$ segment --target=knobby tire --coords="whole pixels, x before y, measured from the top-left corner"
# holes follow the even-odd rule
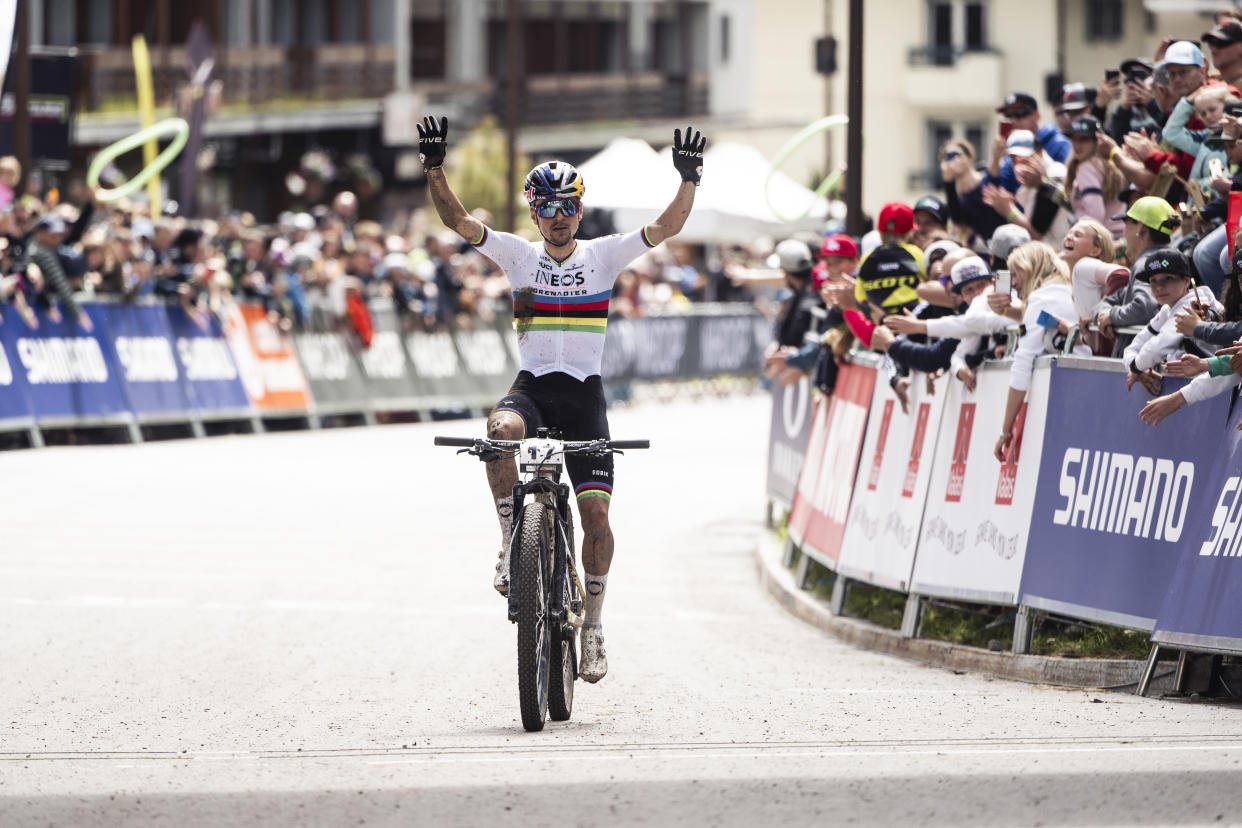
[[[526,731],[541,731],[547,717],[551,654],[554,636],[548,616],[547,583],[550,578],[551,551],[555,548],[553,514],[543,503],[529,502],[523,511],[516,565],[518,572],[516,588],[518,609],[517,627],[518,682],[521,717]]]
[[[555,721],[567,721],[572,714],[574,684],[577,674],[576,628],[566,623],[554,635],[551,642],[550,681],[548,704],[550,717]],[[571,504],[564,515],[568,549],[561,551],[560,546],[559,529],[556,536],[557,554],[566,556],[566,575],[569,576],[569,567],[576,566],[574,553],[575,535]],[[569,609],[572,591],[568,577],[563,583],[556,586],[564,591],[564,606]]]

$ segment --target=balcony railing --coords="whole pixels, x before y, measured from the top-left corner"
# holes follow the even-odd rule
[[[394,87],[395,47],[366,44],[329,44],[315,47],[293,46],[238,47],[218,50],[215,77],[223,81],[224,103],[265,104],[287,100],[334,100],[382,97]],[[131,50],[124,48],[83,47],[79,51],[79,106],[84,111],[134,108],[136,93]],[[184,48],[154,48],[150,51],[156,102],[169,102],[177,88],[187,82]]]
[[[931,45],[925,45],[910,48],[907,53],[907,65],[912,66],[929,66],[952,67],[963,55],[974,54],[999,54],[997,50],[991,47],[962,47]]]
[[[533,76],[529,78],[523,108],[523,122],[531,124],[541,124],[637,118],[642,119],[662,118],[704,114],[708,112],[710,86],[706,75],[694,75],[689,78],[674,78],[653,72],[628,74],[588,74],[582,73],[551,76]],[[490,104],[494,112],[504,112],[504,87],[500,84],[495,90]]]

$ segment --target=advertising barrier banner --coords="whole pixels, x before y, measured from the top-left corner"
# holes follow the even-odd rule
[[[193,404],[205,418],[236,416],[249,416],[251,404],[232,353],[223,335],[221,324],[214,316],[193,321],[180,306],[170,305],[162,309],[166,314],[180,368]]]
[[[360,412],[368,409],[366,385],[356,353],[347,335],[342,332],[299,332],[293,335],[294,344],[318,413]]]
[[[290,337],[269,321],[264,307],[252,305],[234,305],[229,310],[224,321],[224,330],[241,374],[243,384],[255,407],[265,412],[299,412],[307,410],[312,400]]]
[[[75,419],[84,422],[116,422],[129,420],[129,409],[109,333],[106,311],[100,305],[84,305],[83,309],[91,319],[94,330],[88,333],[73,320],[52,321],[43,309],[37,309],[38,328],[32,331],[12,313],[0,327],[0,335],[4,340],[6,353],[14,357],[9,366],[15,375],[14,387],[26,386],[35,416],[41,420]]]
[[[21,420],[28,421],[33,417],[33,409],[25,376],[16,349],[16,333],[26,329],[14,309],[6,308],[4,316],[0,320],[0,422]]]
[[[604,381],[654,380],[758,373],[762,366],[763,351],[771,338],[770,324],[751,309],[743,311],[722,306],[718,312],[689,315],[656,315],[638,318],[610,317],[603,361]]]
[[[892,390],[885,383],[876,384],[849,513],[838,572],[845,576],[898,591],[908,591],[932,469],[936,440],[949,388],[957,380],[941,381],[936,393],[928,394],[925,375],[914,373],[909,391],[908,411],[904,413]]]
[[[374,410],[389,410],[424,407],[423,392],[414,375],[403,344],[403,324],[391,302],[373,302],[370,306],[373,321],[374,331],[369,347],[360,348],[358,355],[364,381]],[[455,352],[449,362],[456,372],[457,359]]]
[[[1242,405],[1235,405],[1226,430],[1213,447],[1215,456],[1210,471],[1198,485],[1182,538],[1176,566],[1157,617],[1152,640],[1165,645],[1220,652],[1242,652],[1242,550],[1242,431]],[[1169,425],[1183,426],[1175,420],[1188,412],[1184,409],[1160,425],[1159,430]]]
[[[507,317],[497,317],[489,324],[481,322],[470,328],[455,325],[452,334],[465,373],[473,378],[463,403],[492,406],[507,392],[518,372],[518,366],[513,349],[505,339],[516,340],[511,318]]]
[[[992,454],[1000,432],[1009,389],[1009,362],[985,364],[977,371],[977,388],[971,393],[959,382],[948,383],[909,591],[921,594],[991,603],[1012,604],[1017,600],[1044,435],[1043,413],[1048,402],[1049,361],[1041,359],[1035,368],[1027,398],[1015,424],[1011,451],[1002,464]]]
[[[808,377],[804,376],[794,385],[779,385],[774,387],[768,458],[768,467],[766,489],[769,497],[786,505],[792,504],[811,429],[811,384]]]
[[[835,570],[839,559],[858,461],[877,373],[875,368],[857,364],[847,364],[840,369],[834,394],[828,406],[818,405],[821,413],[813,428],[790,519],[790,534],[806,554]]]
[[[131,409],[141,419],[147,415],[179,416],[192,407],[190,396],[176,357],[168,314],[163,304],[104,304],[99,306],[107,319],[112,342]]]
[[[1114,371],[1100,372],[1100,364],[1064,360],[1053,369],[1043,460],[1031,521],[1031,544],[1021,584],[1021,602],[1036,608],[1151,631],[1163,602],[1181,550],[1204,541],[1199,529],[1209,528],[1222,487],[1211,485],[1214,462],[1222,450],[1220,434],[1228,416],[1229,395],[1221,395],[1181,409],[1154,429],[1141,422],[1137,413],[1151,397],[1138,385],[1127,393],[1121,365],[1105,363]],[[1184,381],[1165,379],[1165,392],[1175,390]]]

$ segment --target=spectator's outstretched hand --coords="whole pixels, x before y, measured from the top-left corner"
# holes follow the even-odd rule
[[[422,124],[416,124],[419,140],[419,153],[425,171],[442,168],[445,159],[447,144],[447,117],[441,117],[438,126],[434,117],[425,117]]]
[[[1208,364],[1207,360],[1191,354],[1184,354],[1179,360],[1166,363],[1165,369],[1167,374],[1173,377],[1189,378],[1208,371]]]
[[[1184,405],[1185,401],[1180,391],[1175,393],[1159,397],[1148,402],[1140,412],[1139,416],[1144,423],[1150,426],[1156,426],[1164,419]]]
[[[686,130],[684,142],[680,129],[675,129],[672,151],[673,163],[682,178],[683,182],[689,182],[699,186],[702,173],[703,155],[706,142],[706,138],[688,126]]]
[[[923,323],[911,316],[901,315],[893,315],[885,318],[884,325],[899,334],[909,334],[922,332]]]
[[[974,371],[966,365],[958,369],[956,376],[963,384],[967,391],[973,392],[976,387],[976,377]]]
[[[893,331],[884,325],[880,325],[875,328],[872,334],[871,349],[882,352],[886,352],[895,338]],[[903,412],[905,409],[905,403],[903,400]],[[907,379],[907,389],[909,383]]]
[[[894,382],[892,388],[901,406],[903,414],[909,414],[909,390],[911,385],[911,381],[909,377],[901,377]],[[877,328],[877,331],[881,329]]]
[[[1196,325],[1202,321],[1198,314],[1188,309],[1184,309],[1175,316],[1175,325],[1178,332],[1185,336],[1193,336]]]

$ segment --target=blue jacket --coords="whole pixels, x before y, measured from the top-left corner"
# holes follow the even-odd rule
[[[1035,137],[1042,148],[1055,160],[1062,163],[1067,163],[1072,151],[1072,143],[1052,122],[1041,125]],[[1011,193],[1015,193],[1020,186],[1013,168],[1012,156],[1006,155],[1002,161],[1000,171],[1001,184]]]

